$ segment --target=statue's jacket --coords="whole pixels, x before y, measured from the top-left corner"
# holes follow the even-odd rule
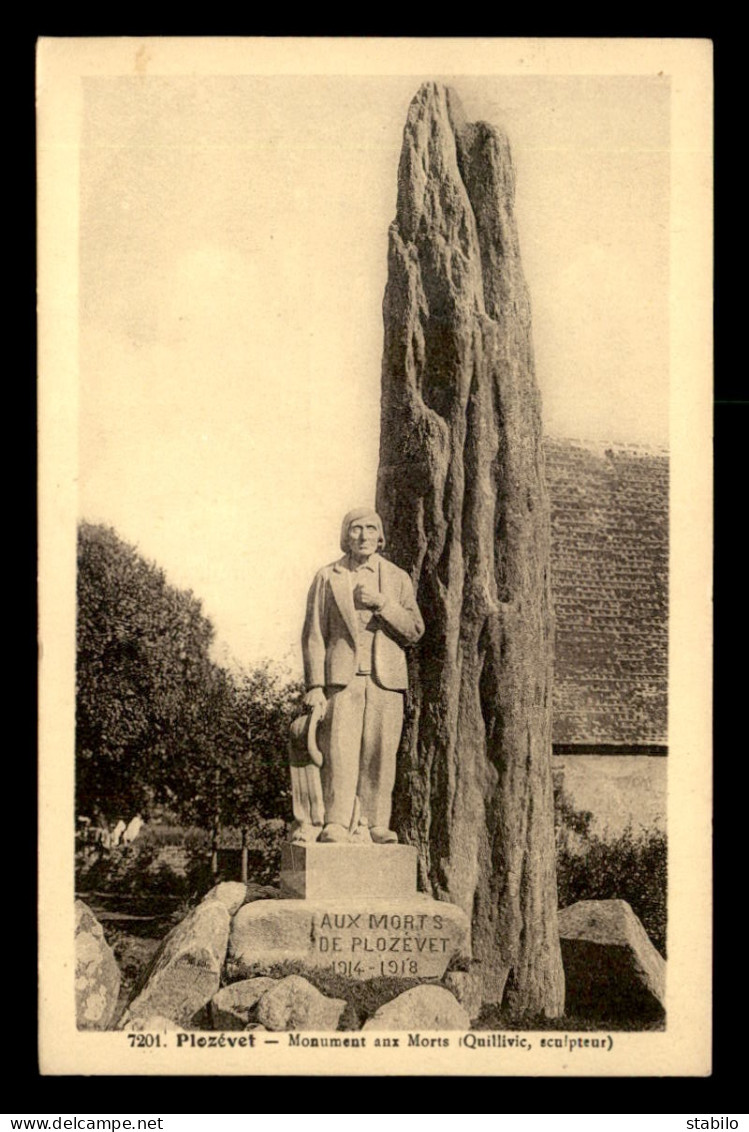
[[[306,687],[347,686],[356,674],[357,621],[346,556],[322,568],[315,577],[308,595],[302,643]],[[376,567],[380,591],[385,600],[374,621],[373,661],[372,676],[383,688],[394,690],[406,690],[408,683],[407,665],[404,646],[416,643],[424,633],[424,625],[409,576],[404,571],[379,555],[374,555],[370,561]]]

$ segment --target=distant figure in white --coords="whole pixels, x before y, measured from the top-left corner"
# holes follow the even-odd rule
[[[130,844],[137,838],[140,833],[144,823],[141,815],[136,815],[129,823],[122,835],[122,844]]]
[[[121,819],[116,824],[111,832],[110,843],[112,847],[119,845],[127,827],[125,822]]]
[[[139,814],[126,823],[123,819],[119,819],[111,831],[101,830],[100,843],[107,848],[111,848],[123,844],[130,844],[137,838],[144,824],[143,819]]]
[[[392,797],[408,679],[404,647],[417,643],[425,629],[408,575],[379,554],[386,543],[380,516],[370,508],[358,508],[345,515],[341,531],[342,558],[319,570],[308,594],[302,641],[308,714],[294,722],[290,747],[295,823],[292,834],[293,842],[396,843],[397,835],[390,827]]]

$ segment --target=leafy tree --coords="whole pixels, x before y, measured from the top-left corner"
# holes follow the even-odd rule
[[[77,696],[76,720],[77,802],[79,812],[107,820],[147,809],[155,801],[168,801],[184,797],[189,780],[195,778],[195,763],[201,765],[215,750],[217,739],[212,719],[214,706],[226,696],[220,672],[207,655],[214,631],[193,594],[168,585],[162,570],[145,560],[109,527],[82,523],[78,535]]]
[[[256,831],[269,819],[290,819],[292,801],[286,751],[290,724],[301,705],[301,685],[269,662],[235,675],[215,664],[208,656],[214,630],[193,594],[168,585],[162,570],[144,559],[109,527],[82,523],[79,529],[77,658],[76,783],[78,812],[107,823],[165,802],[178,819],[210,829],[217,824]]]
[[[288,735],[291,722],[301,709],[301,683],[291,680],[289,674],[267,662],[234,675],[218,668],[190,728],[193,753],[185,755],[192,768],[189,795],[185,795],[180,810],[184,817],[208,827],[213,825],[217,815],[222,827],[251,828],[261,819],[289,819],[291,814],[291,793],[287,754]]]
[[[266,662],[240,675],[236,683],[238,709],[248,738],[248,747],[234,767],[232,805],[236,823],[240,825],[242,812],[249,806],[264,818],[291,818],[291,792],[287,753],[290,724],[301,709],[302,683],[291,679],[288,673]]]

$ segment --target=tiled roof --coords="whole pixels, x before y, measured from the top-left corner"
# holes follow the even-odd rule
[[[553,738],[555,743],[665,744],[667,723],[668,517],[668,453],[623,445],[594,446],[583,442],[547,438],[545,442],[547,476],[552,510],[552,585],[556,617],[556,633]]]

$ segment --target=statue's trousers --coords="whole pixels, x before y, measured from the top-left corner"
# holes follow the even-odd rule
[[[328,700],[326,713],[321,727],[320,744],[324,757],[321,773],[326,823],[341,825],[348,828],[352,819],[355,797],[359,797],[362,817],[372,827],[389,827],[391,811],[391,798],[395,780],[396,757],[402,731],[404,708],[404,692],[384,689],[369,675],[356,675],[346,687],[329,686],[325,689]]]

